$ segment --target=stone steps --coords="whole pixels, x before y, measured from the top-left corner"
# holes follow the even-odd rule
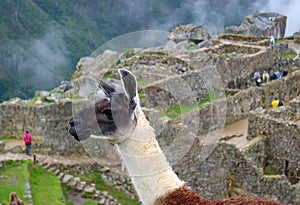
[[[105,191],[101,191],[97,190],[94,183],[90,183],[90,184],[85,181],[81,181],[81,179],[70,174],[66,174],[62,172],[56,168],[55,164],[52,164],[48,163],[46,159],[40,161],[37,163],[49,171],[53,172],[58,178],[61,182],[61,183],[66,185],[73,190],[77,191],[81,197],[85,198],[89,196],[95,200],[99,205],[120,205],[122,204],[118,203],[116,199],[115,199],[111,196]]]

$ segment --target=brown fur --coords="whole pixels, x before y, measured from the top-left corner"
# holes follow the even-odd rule
[[[155,200],[155,205],[285,205],[281,203],[273,200],[269,200],[261,198],[251,197],[244,197],[228,198],[217,200],[207,200],[188,188],[187,186],[184,186],[166,195],[159,198]]]

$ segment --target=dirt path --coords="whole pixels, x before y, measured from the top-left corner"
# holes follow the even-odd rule
[[[232,124],[226,125],[223,130],[222,137],[223,138],[229,136],[236,136],[228,140],[227,141],[232,143],[239,147],[239,148],[244,146],[250,142],[251,141],[247,140],[248,122],[248,118],[245,118],[245,119],[238,121]]]
[[[9,150],[17,146],[20,146],[25,149],[24,141],[20,139],[8,139],[3,141],[5,141],[5,150]]]

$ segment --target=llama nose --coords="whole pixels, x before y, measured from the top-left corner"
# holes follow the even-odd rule
[[[73,126],[68,129],[70,130],[68,130],[71,135],[78,141],[80,141],[79,137],[74,126]]]
[[[73,127],[75,124],[74,122],[74,118],[72,117],[69,121],[69,125]]]

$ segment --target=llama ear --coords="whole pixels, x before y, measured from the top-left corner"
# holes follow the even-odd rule
[[[130,102],[129,106],[130,112],[133,112],[139,102],[139,99],[137,93],[137,82],[135,76],[129,71],[125,69],[119,69],[118,71],[120,75],[123,86],[125,93],[128,98]]]
[[[137,82],[135,76],[129,71],[125,69],[119,69],[118,71],[121,77],[122,83],[123,83],[123,87],[125,91],[125,93],[130,100],[131,100],[137,96]]]
[[[108,84],[101,80],[100,79],[100,83],[99,87],[100,86],[107,97],[111,96],[111,93],[115,92],[115,89]]]

